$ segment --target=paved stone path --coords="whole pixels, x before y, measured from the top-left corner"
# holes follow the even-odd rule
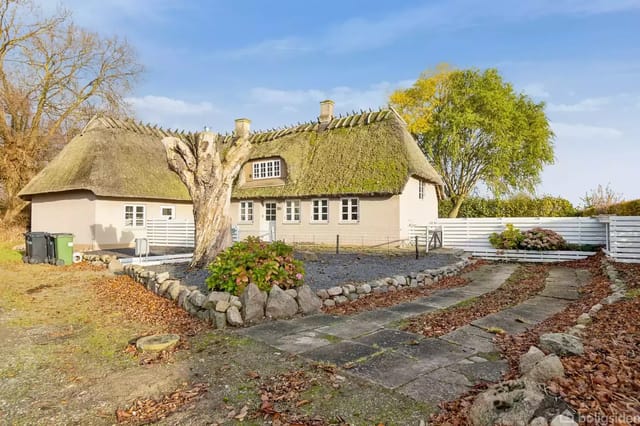
[[[453,399],[480,381],[498,381],[507,368],[507,362],[500,359],[492,340],[494,335],[485,330],[492,327],[499,327],[510,333],[519,333],[560,311],[569,303],[579,297],[578,289],[589,277],[589,272],[558,267],[551,268],[544,290],[538,295],[518,305],[484,317],[438,338],[429,338],[397,329],[403,319],[449,307],[494,290],[500,286],[516,269],[515,265],[507,264],[485,265],[465,275],[472,282],[461,288],[436,290],[429,296],[389,307],[348,316],[317,315],[286,321],[268,322],[238,332],[264,342],[280,350],[300,355],[312,360],[330,363],[345,367],[350,374],[397,391],[412,398],[434,405],[444,400]]]

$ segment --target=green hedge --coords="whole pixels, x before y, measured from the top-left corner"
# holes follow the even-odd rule
[[[640,198],[635,200],[625,201],[611,206],[606,209],[602,210],[597,210],[594,208],[589,208],[579,212],[580,215],[587,217],[596,215],[601,214],[613,214],[621,216],[640,216]]]
[[[460,208],[458,218],[501,217],[556,217],[575,216],[577,213],[571,202],[563,198],[557,197],[547,196],[536,198],[525,196],[517,196],[512,198],[502,199],[490,199],[478,197],[471,197],[465,200]],[[451,200],[444,200],[439,203],[439,217],[444,218],[448,217],[449,212],[452,208],[452,204]]]

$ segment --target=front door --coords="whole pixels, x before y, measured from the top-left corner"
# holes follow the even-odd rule
[[[262,240],[270,242],[275,241],[276,237],[275,231],[277,203],[275,202],[264,202],[263,214],[261,216],[260,237]]]

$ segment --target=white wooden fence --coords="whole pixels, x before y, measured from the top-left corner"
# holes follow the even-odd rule
[[[195,226],[193,221],[186,221],[162,219],[148,219],[146,225],[146,235],[150,245],[176,247],[194,247],[195,243]]]
[[[629,263],[640,263],[640,216],[611,216],[601,219],[608,224],[608,232],[609,242],[607,250],[607,254],[615,261]]]
[[[477,218],[439,219],[428,226],[414,226],[410,232],[412,237],[418,235],[420,244],[424,244],[426,235],[436,229],[441,229],[444,247],[461,249],[472,253],[472,255],[480,258],[545,262],[581,259],[596,253],[591,252],[571,251],[557,251],[537,252],[521,250],[498,250],[493,248],[489,241],[489,236],[493,233],[501,233],[509,223],[522,231],[537,227],[553,230],[563,236],[567,242],[573,244],[606,245],[607,239],[606,224],[595,218],[567,217],[513,217],[509,218]]]

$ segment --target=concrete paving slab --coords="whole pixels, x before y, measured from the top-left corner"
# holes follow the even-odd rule
[[[462,364],[458,363],[447,367],[448,369],[459,373],[463,375],[475,384],[481,382],[495,382],[500,380],[503,374],[507,372],[508,368],[508,363],[504,360],[496,360],[498,361],[475,362],[471,364],[466,363]]]
[[[319,327],[332,325],[345,320],[345,318],[340,316],[335,316],[323,314],[317,314],[309,316],[300,318],[295,320],[296,324],[302,329],[314,329]]]
[[[386,309],[386,310],[400,315],[400,318],[406,318],[414,316],[423,314],[437,310],[438,309],[434,307],[429,305],[419,303],[412,302],[408,302],[395,305]]]
[[[397,313],[389,311],[386,309],[375,309],[377,310],[368,311],[353,315],[349,316],[348,319],[356,321],[371,322],[376,323],[382,325],[401,320],[402,316]]]
[[[351,319],[336,323],[332,325],[317,328],[316,331],[331,335],[336,336],[342,339],[352,339],[372,332],[382,328],[381,324],[373,322],[365,322]]]
[[[432,405],[436,405],[444,401],[451,400],[456,398],[470,389],[470,387],[464,384],[464,377],[460,378],[460,374],[442,369],[429,374],[424,375],[419,377],[413,381],[399,388],[399,392],[415,400],[425,402]],[[460,383],[451,383],[454,379],[449,379],[449,381],[442,381],[443,378],[452,378],[457,374]]]
[[[328,338],[328,336],[315,331],[308,330],[306,331],[301,331],[295,334],[284,336],[274,343],[273,346],[283,351],[298,354],[325,346],[336,342]]]
[[[577,288],[569,287],[551,287],[547,286],[539,295],[545,297],[551,298],[555,298],[569,300],[576,300],[580,298],[580,295]]]
[[[498,312],[484,317],[474,321],[470,324],[486,329],[495,328],[499,328],[510,334],[518,334],[526,331],[528,327],[531,327],[531,324],[526,324],[519,322],[516,318],[502,312]]]
[[[366,379],[390,389],[396,388],[413,380],[420,374],[424,372],[424,370],[419,363],[399,353],[389,351],[374,357],[348,370],[350,374]]]
[[[398,351],[415,359],[426,371],[433,370],[446,366],[477,353],[472,349],[461,346],[436,338],[429,338],[421,341],[416,345],[407,345],[398,348]]]
[[[304,353],[303,356],[314,360],[334,364],[340,366],[347,363],[373,355],[381,350],[365,345],[349,341],[344,341],[338,343],[325,346]]]
[[[301,330],[301,326],[292,321],[271,321],[240,330],[237,333],[248,336],[271,345],[277,343],[282,337],[293,334]]]
[[[483,332],[488,337],[482,337],[476,334],[471,334],[460,329],[452,332],[439,337],[439,338],[448,342],[453,343],[470,348],[478,352],[492,352],[496,350],[495,346],[492,341],[493,335],[489,333]]]
[[[370,346],[382,348],[396,348],[408,344],[412,344],[412,342],[418,342],[422,340],[423,336],[416,334],[393,329],[383,329],[370,334],[359,337],[356,341]]]
[[[417,303],[433,307],[437,309],[442,309],[447,308],[454,305],[467,298],[468,297],[452,296],[453,297],[445,296],[434,295],[426,297],[420,298],[414,301]]]

